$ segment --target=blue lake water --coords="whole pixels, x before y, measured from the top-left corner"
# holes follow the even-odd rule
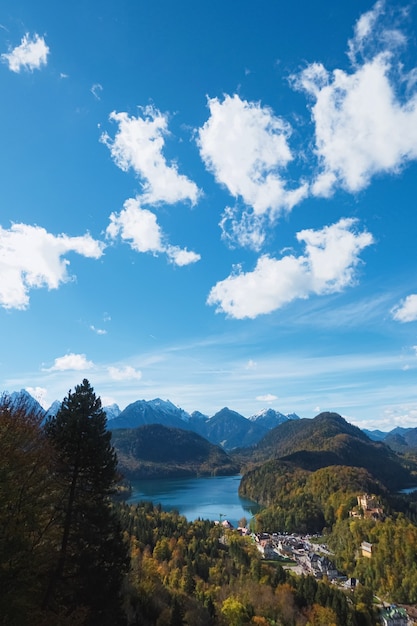
[[[415,487],[412,487],[401,489],[399,493],[408,494],[412,493],[416,491],[417,491],[417,486],[413,486]]]
[[[215,521],[228,519],[236,528],[239,520],[244,517],[249,521],[260,508],[257,504],[238,495],[238,489],[241,475],[210,477],[143,480],[132,482],[133,493],[127,502],[131,504],[142,501],[151,501],[155,504],[160,504],[165,511],[176,510],[189,521],[193,521],[199,518]]]

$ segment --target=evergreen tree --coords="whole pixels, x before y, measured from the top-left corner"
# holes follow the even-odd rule
[[[87,615],[85,623],[94,626],[116,625],[123,622],[120,606],[120,594],[123,576],[128,564],[127,549],[123,542],[121,531],[110,497],[117,477],[117,458],[111,443],[111,433],[106,430],[106,415],[89,382],[85,378],[81,385],[76,386],[74,393],[69,392],[56,416],[50,419],[46,426],[46,433],[56,449],[56,473],[62,495],[56,513],[60,522],[61,534],[56,553],[56,564],[51,574],[44,600],[44,608],[69,615],[83,607]]]
[[[169,626],[183,626],[184,622],[183,617],[183,610],[180,603],[176,597],[174,597],[173,602],[170,621]]]

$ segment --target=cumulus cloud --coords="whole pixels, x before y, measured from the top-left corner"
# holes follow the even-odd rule
[[[177,246],[168,246],[165,251],[169,259],[175,264],[179,266],[183,266],[191,264],[197,262],[202,258],[199,254],[192,251],[188,251],[187,249],[182,249]]]
[[[149,252],[154,254],[163,253],[167,255],[170,261],[180,266],[196,262],[200,259],[200,255],[166,243],[165,238],[159,225],[155,214],[149,210],[141,207],[139,198],[131,198],[125,201],[123,209],[118,213],[112,213],[110,217],[110,223],[107,228],[106,233],[109,238],[115,239],[119,236],[123,240],[129,243],[135,251],[144,253]]]
[[[208,121],[199,129],[197,141],[202,159],[206,166],[214,175],[217,182],[225,186],[231,195],[242,200],[258,218],[268,215],[272,220],[283,211],[289,211],[307,195],[307,185],[302,184],[292,189],[287,188],[283,177],[287,167],[293,158],[289,145],[291,128],[283,119],[274,115],[271,109],[258,103],[243,100],[236,94],[232,96],[226,95],[222,101],[217,98],[208,99],[210,115]],[[256,237],[262,237],[260,230],[261,225],[258,220]],[[248,208],[246,208],[246,220],[248,220]]]
[[[141,370],[137,370],[131,366],[127,366],[120,368],[114,367],[112,366],[108,368],[108,372],[111,378],[116,381],[131,380],[140,380],[142,376]]]
[[[391,311],[392,316],[394,320],[398,321],[403,323],[417,321],[417,294],[411,294],[404,299],[400,304],[394,307]]]
[[[63,234],[56,236],[37,226],[21,224],[12,224],[10,229],[4,229],[0,226],[0,305],[7,309],[26,309],[29,304],[29,291],[34,288],[46,287],[50,289],[55,289],[72,278],[68,274],[69,261],[63,256],[70,252],[75,252],[86,257],[97,259],[102,256],[104,247],[102,243],[95,240],[88,234],[77,237],[70,237]]]
[[[39,404],[45,408],[46,408],[46,402],[45,404],[47,393],[47,389],[38,386],[36,387],[26,387],[26,391],[31,394],[32,397],[36,399],[39,403]]]
[[[355,219],[342,219],[337,223],[319,230],[304,230],[297,233],[297,240],[305,245],[305,253],[297,257],[291,254],[278,259],[265,255],[259,258],[254,271],[245,273],[239,267],[226,279],[217,283],[211,290],[207,300],[208,305],[217,305],[217,312],[223,312],[236,319],[254,318],[261,314],[269,313],[296,299],[307,298],[313,294],[319,295],[339,292],[355,283],[355,269],[360,260],[359,255],[362,250],[373,243],[373,236],[366,231],[357,232]]]
[[[271,394],[267,394],[265,395],[261,395],[256,397],[256,400],[263,402],[265,402],[270,403],[275,401],[279,399],[278,398],[276,395]]]
[[[353,38],[349,42],[348,55],[353,65],[351,73],[339,69],[329,72],[319,63],[310,64],[294,80],[295,87],[307,93],[314,101],[311,111],[315,129],[315,149],[319,164],[319,171],[312,185],[312,194],[329,198],[339,186],[350,192],[358,192],[367,186],[373,176],[379,173],[395,173],[408,161],[417,158],[417,95],[414,91],[401,98],[399,94],[404,84],[415,85],[416,68],[399,74],[399,52],[406,39],[400,30],[385,25],[384,2],[377,2],[372,10],[362,15],[356,25]]]
[[[131,117],[125,112],[112,112],[109,119],[118,124],[118,129],[113,139],[106,133],[101,134],[101,140],[109,149],[113,159],[117,166],[124,171],[133,170],[142,181],[142,193],[140,197],[142,204],[154,204],[163,202],[168,204],[172,204],[182,201],[189,201],[195,205],[199,195],[199,190],[196,184],[178,172],[178,167],[176,163],[168,164],[163,154],[165,139],[169,134],[167,117],[154,108],[150,106],[142,109],[142,116]]]
[[[123,210],[119,213],[112,213],[110,217],[110,222],[106,232],[109,237],[114,239],[119,235],[124,241],[129,241],[132,248],[139,252],[153,252],[155,253],[163,251],[163,236],[155,214],[149,210],[141,208],[140,203],[138,199],[131,198],[125,201]]]
[[[23,37],[20,45],[12,49],[9,53],[5,53],[1,55],[2,61],[7,63],[11,71],[18,73],[22,70],[31,71],[35,69],[39,69],[47,63],[47,57],[49,53],[49,48],[46,44],[44,38],[35,33],[31,38],[27,32]]]
[[[90,369],[94,367],[94,362],[87,360],[87,359],[85,354],[80,354],[70,353],[61,357],[57,357],[54,361],[54,365],[46,371],[65,371],[72,370],[81,371]]]

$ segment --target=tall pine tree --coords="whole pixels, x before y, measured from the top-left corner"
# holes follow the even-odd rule
[[[106,415],[88,380],[84,379],[63,401],[57,415],[49,420],[44,428],[56,451],[56,473],[60,486],[61,497],[56,511],[60,526],[60,537],[56,549],[56,563],[51,573],[44,600],[44,609],[67,615],[85,613],[83,623],[93,626],[113,626],[124,623],[121,607],[121,586],[128,564],[127,549],[123,542],[120,526],[110,497],[113,491],[117,477],[117,458],[111,443],[111,434],[106,428]]]

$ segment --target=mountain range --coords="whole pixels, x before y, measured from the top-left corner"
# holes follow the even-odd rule
[[[108,428],[113,431],[124,428],[135,428],[149,424],[161,424],[168,427],[178,428],[196,433],[215,445],[219,445],[226,450],[230,450],[240,447],[247,447],[256,444],[269,430],[286,421],[300,419],[296,414],[285,415],[272,409],[266,409],[248,418],[226,407],[210,417],[198,411],[188,413],[167,400],[165,401],[157,398],[151,401],[139,400],[129,405],[115,417],[108,420]]]
[[[285,415],[271,408],[262,411],[248,418],[226,407],[210,417],[198,411],[189,413],[167,400],[157,398],[149,401],[139,400],[128,405],[122,412],[116,404],[103,407],[107,417],[107,425],[109,430],[132,429],[147,425],[158,424],[168,427],[194,432],[215,445],[219,445],[226,450],[230,450],[240,447],[244,448],[254,445],[271,429],[284,422],[301,419],[294,413]],[[55,415],[60,406],[60,401],[55,401],[48,410],[43,409],[39,402],[25,390],[11,393],[9,397],[13,405],[20,404],[44,418]]]
[[[247,418],[225,406],[213,416],[208,416],[198,411],[188,413],[168,400],[157,398],[149,401],[139,400],[130,404],[122,411],[116,403],[103,408],[107,416],[109,430],[129,429],[150,424],[160,424],[167,427],[178,428],[194,432],[216,445],[220,446],[229,451],[234,449],[251,447],[261,441],[265,434],[279,425],[301,420],[295,413],[285,415],[271,408],[265,409]],[[417,428],[397,427],[388,432],[363,429],[364,433],[373,441],[382,442],[393,450],[402,453],[417,453]],[[58,411],[61,403],[56,400],[46,411],[28,391],[22,390],[8,395],[13,405],[22,404],[45,419]]]
[[[377,441],[381,441],[397,452],[404,453],[408,452],[413,453],[417,453],[417,428],[412,428],[396,427],[389,432],[385,432],[377,430],[364,430],[370,439]]]
[[[151,401],[139,400],[129,405],[122,411],[115,405],[104,408],[108,417],[107,426],[112,433],[121,468],[126,475],[155,476],[165,467],[167,475],[185,475],[190,472],[196,475],[217,473],[226,474],[239,468],[245,474],[250,467],[267,467],[272,463],[288,464],[303,471],[314,472],[326,467],[351,467],[362,468],[388,488],[397,489],[412,482],[410,468],[401,459],[393,445],[411,451],[416,439],[417,429],[396,429],[385,436],[381,431],[367,433],[348,422],[336,413],[322,413],[311,419],[300,419],[296,414],[284,415],[272,409],[267,409],[248,418],[226,407],[210,417],[198,412],[188,413],[171,402],[157,398]],[[55,402],[47,411],[25,390],[8,396],[11,403],[36,413],[44,420],[58,411],[61,403]]]

